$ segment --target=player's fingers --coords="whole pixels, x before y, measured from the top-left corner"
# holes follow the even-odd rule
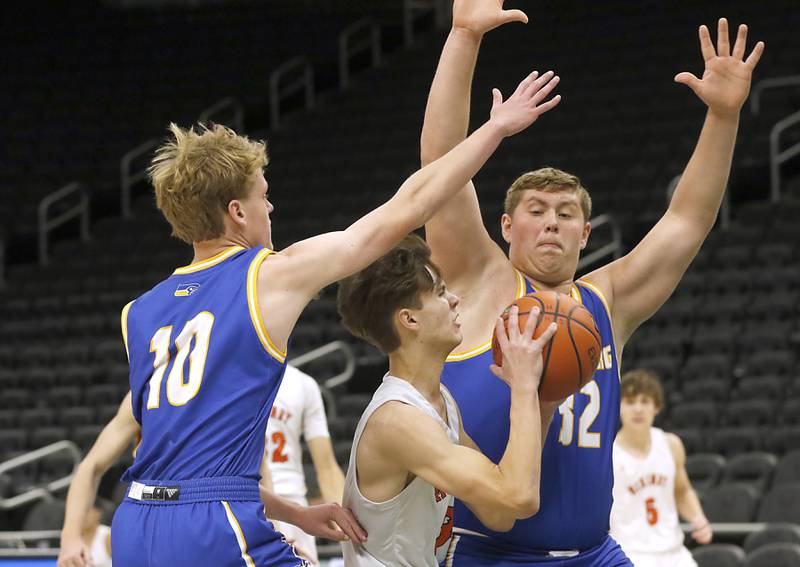
[[[523,11],[516,9],[512,10],[503,10],[503,22],[505,23],[517,21],[517,22],[528,23],[528,17]]]
[[[548,101],[542,104],[540,104],[536,107],[540,115],[545,113],[553,108],[559,104],[561,100],[561,94],[555,96]]]
[[[503,104],[503,100],[501,92],[496,88],[492,88],[492,95],[493,99],[492,104],[492,110],[499,106]]]
[[[494,364],[490,364],[490,371],[498,378],[504,382],[509,383],[504,373],[502,368]],[[504,365],[507,362],[504,357]]]
[[[748,57],[745,62],[751,70],[755,68],[759,61],[764,51],[765,47],[764,42],[759,41],[756,45],[751,53]]]
[[[725,57],[730,55],[729,32],[727,18],[720,18],[718,24],[717,53],[720,57]]]
[[[520,82],[514,93],[514,95],[524,94],[540,77],[538,71],[535,70],[531,73]]]
[[[537,348],[543,349],[546,344],[550,341],[556,332],[558,327],[555,322],[551,322],[541,335],[536,339],[535,344]]]
[[[530,312],[526,321],[523,333],[523,338],[525,342],[531,341],[535,330],[537,325],[540,312],[540,308],[536,307],[533,307]]]
[[[509,346],[509,341],[508,337],[506,333],[506,326],[504,321],[502,317],[498,317],[496,324],[496,328],[495,332],[502,354],[508,352]]]
[[[554,71],[551,70],[541,75],[529,84],[526,89],[524,95],[528,97],[533,97],[535,93],[543,87],[546,83],[552,79],[555,74]]]
[[[366,532],[349,509],[345,508],[338,508],[339,516],[336,521],[342,529],[350,538],[363,543],[367,538],[367,534]]]
[[[745,52],[746,45],[747,31],[747,27],[745,24],[741,24],[738,29],[736,40],[733,48],[732,55],[735,59],[742,60]]]
[[[674,79],[675,82],[687,85],[687,86],[693,90],[696,90],[699,85],[700,81],[696,76],[691,73],[687,72],[683,72],[676,75]]]
[[[328,525],[320,527],[317,535],[320,537],[337,541],[345,541],[349,539],[348,535],[344,531],[336,529]]]
[[[711,39],[709,29],[705,25],[701,25],[699,29],[699,35],[702,55],[704,60],[706,62],[716,56],[716,52]]]
[[[532,102],[537,105],[548,96],[559,83],[560,79],[559,75],[556,75],[548,82],[538,91],[534,94],[532,98]]]
[[[519,338],[520,334],[519,325],[519,307],[516,305],[512,305],[509,312],[508,323],[508,336],[509,340],[513,340]]]

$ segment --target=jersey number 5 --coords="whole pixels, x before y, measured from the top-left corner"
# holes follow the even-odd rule
[[[167,399],[172,406],[183,406],[196,396],[201,386],[210,341],[210,337],[215,318],[211,312],[203,311],[187,322],[175,340],[176,355],[166,382],[166,391]],[[147,401],[147,410],[159,408],[161,395],[161,385],[167,369],[170,364],[170,353],[172,326],[167,326],[159,329],[153,336],[150,343],[150,352],[154,353],[154,370],[149,381],[149,391]],[[185,380],[184,368],[188,357],[188,380]]]
[[[578,419],[578,446],[582,448],[599,448],[601,442],[600,433],[588,431],[600,412],[600,391],[596,381],[590,381],[580,389],[580,393],[589,397],[589,401]],[[562,418],[561,429],[559,435],[559,442],[566,447],[573,442],[575,417],[573,410],[575,393],[569,397],[559,406],[558,410]]]

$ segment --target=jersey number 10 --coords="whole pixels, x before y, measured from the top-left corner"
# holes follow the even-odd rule
[[[172,406],[183,406],[196,396],[202,383],[211,332],[215,319],[212,313],[203,311],[187,322],[175,340],[175,349],[177,353],[166,381],[166,398]],[[153,336],[150,343],[150,352],[155,353],[153,373],[149,381],[149,391],[147,401],[147,410],[159,408],[161,397],[161,385],[170,362],[171,337],[173,328],[171,325],[160,328]],[[188,356],[189,361],[188,368],[188,380],[185,380],[184,368]]]

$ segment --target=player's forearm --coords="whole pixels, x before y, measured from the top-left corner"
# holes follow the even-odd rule
[[[739,115],[719,115],[709,111],[707,115],[696,147],[685,169],[671,201],[669,211],[689,221],[700,230],[704,230],[703,236],[713,228],[722,200],[729,176],[738,128]]]
[[[539,488],[541,453],[541,419],[538,395],[535,390],[516,389],[512,387],[511,398],[509,439],[504,454],[498,465],[503,478],[504,493],[511,496],[510,500],[518,518],[524,518],[537,514],[539,505]]]
[[[83,526],[88,513],[97,496],[102,472],[85,460],[78,467],[70,485],[67,496],[64,524],[61,533],[61,539],[62,545],[71,539],[81,538]]]
[[[262,481],[259,485],[260,497],[265,509],[265,515],[271,519],[297,525],[297,520],[303,508],[299,505],[284,498],[279,496],[267,488]]]
[[[472,32],[455,27],[450,33],[444,46],[428,97],[421,138],[421,160],[423,165],[430,163],[448,152],[466,137],[469,122],[471,85],[481,38]]]
[[[705,520],[705,515],[703,511],[702,506],[696,493],[691,487],[685,490],[676,494],[676,507],[680,517],[692,523],[699,518]]]
[[[344,476],[336,462],[320,471],[318,477],[320,489],[322,497],[325,502],[334,502],[340,504],[342,503],[344,484]]]

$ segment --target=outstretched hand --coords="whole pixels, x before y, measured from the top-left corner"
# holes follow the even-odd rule
[[[524,23],[528,22],[527,15],[520,10],[503,10],[504,0],[455,0],[453,7],[453,29],[461,29],[466,30],[480,37],[489,31],[506,23],[516,21]]]
[[[705,64],[705,69],[701,80],[689,72],[678,73],[674,80],[690,87],[712,112],[727,115],[738,114],[749,93],[753,71],[762,55],[765,46],[761,40],[757,43],[748,57],[744,59],[747,35],[747,26],[743,24],[739,26],[732,53],[730,50],[728,24],[726,18],[721,18],[718,23],[717,48],[713,45],[708,28],[703,24],[699,29],[700,45]]]
[[[543,114],[558,105],[561,99],[561,95],[557,95],[542,103],[559,83],[560,78],[551,71],[539,76],[538,71],[534,71],[520,83],[514,93],[504,102],[501,92],[497,89],[493,89],[493,103],[489,120],[499,126],[506,137],[513,135],[528,127]]]
[[[361,543],[366,542],[367,534],[355,518],[350,510],[342,507],[336,503],[327,503],[319,505],[306,507],[302,511],[302,515],[298,517],[296,525],[310,535],[338,541],[352,540]]]

